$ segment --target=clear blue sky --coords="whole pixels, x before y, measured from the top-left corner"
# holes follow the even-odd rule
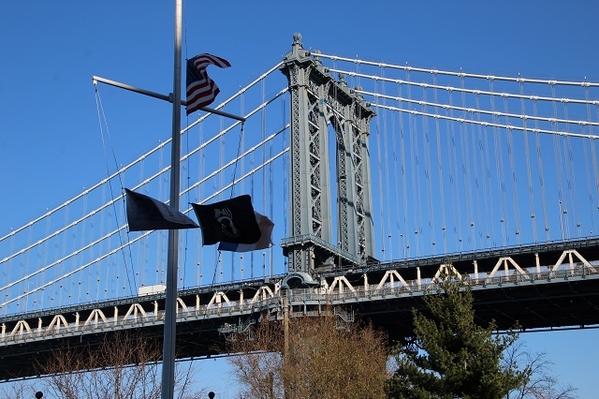
[[[599,3],[595,1],[418,1],[341,1],[309,0],[300,2],[260,1],[206,2],[198,0],[184,3],[184,57],[207,51],[225,58],[233,64],[225,79],[217,80],[225,96],[231,94],[280,60],[289,51],[294,31],[301,32],[305,46],[336,55],[425,67],[512,76],[518,73],[530,77],[599,81],[599,54],[597,50]],[[3,1],[0,5],[0,45],[3,55],[0,67],[0,167],[1,204],[4,211],[0,220],[0,234],[25,223],[105,177],[105,161],[99,130],[91,76],[97,75],[166,94],[172,91],[174,5],[169,1],[113,0],[97,1],[32,0],[27,2]],[[110,115],[112,125],[127,126],[127,135],[112,136],[119,161],[126,162],[170,136],[170,105],[120,90],[103,90],[104,101],[121,102],[122,115]],[[524,337],[531,350],[546,352],[562,382],[578,386],[581,398],[594,398],[598,331],[529,334]]]

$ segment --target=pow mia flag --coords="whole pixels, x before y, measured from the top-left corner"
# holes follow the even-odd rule
[[[269,218],[257,212],[255,212],[256,221],[259,227],[261,233],[261,237],[257,242],[250,244],[231,243],[229,242],[221,241],[217,250],[237,252],[245,252],[269,248],[272,243],[272,232],[274,224]]]
[[[230,243],[249,244],[257,243],[260,239],[262,234],[258,225],[252,204],[250,195],[244,195],[211,204],[203,205],[191,203],[198,219],[202,233],[203,245],[211,245],[221,241]]]

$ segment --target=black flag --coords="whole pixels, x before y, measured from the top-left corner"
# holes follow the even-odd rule
[[[261,232],[259,228],[251,201],[251,197],[247,194],[227,200],[207,205],[192,204],[202,230],[203,241],[203,245],[211,245],[220,241],[224,241],[230,243],[253,244],[259,241],[261,237]]]
[[[127,219],[129,227],[129,231],[156,230],[161,229],[176,229],[195,228],[199,227],[193,220],[170,206],[148,196],[137,193],[125,188],[127,199]]]
[[[274,223],[267,217],[257,212],[255,212],[256,221],[259,227],[261,234],[260,239],[256,242],[251,244],[233,243],[221,241],[218,247],[218,249],[222,251],[245,252],[269,248],[272,243],[272,231],[274,227]]]

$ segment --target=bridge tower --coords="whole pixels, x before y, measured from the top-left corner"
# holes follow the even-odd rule
[[[312,283],[311,277],[322,270],[333,268],[341,264],[364,264],[374,253],[372,206],[372,197],[370,185],[370,166],[368,142],[370,120],[375,114],[361,96],[348,86],[342,74],[336,81],[322,64],[317,53],[312,54],[303,48],[300,33],[295,33],[291,51],[286,55],[281,71],[288,79],[291,100],[290,187],[290,237],[283,241],[283,250],[288,259],[289,281],[296,276],[303,285]],[[333,129],[336,148],[336,177],[337,233],[333,235],[332,193],[329,142],[329,126]]]

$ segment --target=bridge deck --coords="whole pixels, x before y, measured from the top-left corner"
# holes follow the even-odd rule
[[[266,313],[274,318],[282,318],[284,296],[289,300],[291,315],[321,313],[331,308],[341,308],[354,312],[359,319],[372,321],[374,325],[387,331],[392,340],[412,333],[412,309],[426,311],[422,297],[436,288],[435,275],[454,267],[473,287],[475,316],[482,325],[495,320],[498,330],[505,330],[518,325],[522,330],[539,329],[581,328],[599,325],[599,275],[598,271],[599,246],[595,240],[550,246],[521,248],[517,252],[503,251],[454,255],[436,259],[423,259],[325,271],[322,275],[323,287],[283,290],[278,288],[284,276],[268,280],[256,280],[239,283],[180,291],[178,302],[177,352],[181,358],[209,356],[222,353],[225,336],[218,331],[226,325],[232,329]],[[45,362],[49,353],[55,349],[95,347],[104,339],[113,337],[119,331],[136,329],[145,339],[162,343],[164,312],[164,294],[154,294],[98,304],[83,305],[67,309],[51,310],[1,319],[0,348],[1,380],[37,375],[35,364]]]

